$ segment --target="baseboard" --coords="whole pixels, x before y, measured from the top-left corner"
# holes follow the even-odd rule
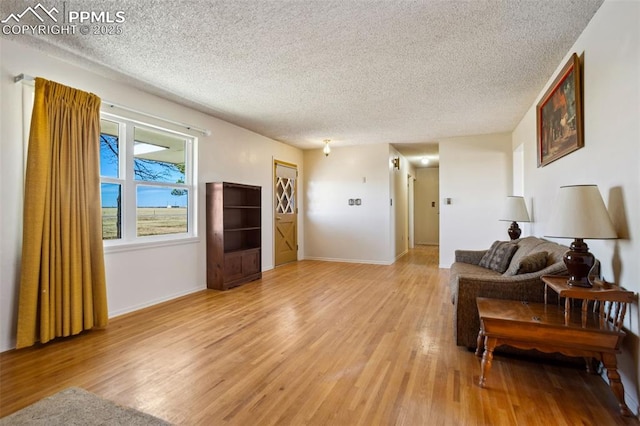
[[[394,263],[394,261],[380,261],[374,260],[352,259],[335,258],[317,257],[312,257],[306,256],[303,260],[312,260],[332,262],[353,263],[367,264],[386,265],[390,265]]]
[[[207,289],[202,287],[195,288],[172,294],[168,296],[156,299],[140,304],[129,307],[122,309],[109,312],[109,319],[113,318],[155,305],[168,301],[200,291]]]
[[[396,256],[394,262],[398,260],[402,257],[408,253],[408,249],[404,251],[400,254]]]
[[[108,314],[109,319],[110,319],[142,309],[168,301],[200,291],[206,290],[204,289],[206,288],[198,287],[174,294],[163,298],[155,299],[151,301],[123,309],[114,311],[110,311]],[[14,350],[16,344],[14,340],[9,347],[0,351],[2,353]]]

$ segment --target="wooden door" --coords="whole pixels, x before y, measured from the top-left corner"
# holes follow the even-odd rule
[[[275,264],[276,266],[297,260],[297,170],[296,165],[275,161],[274,191],[275,195],[274,206],[275,230]]]

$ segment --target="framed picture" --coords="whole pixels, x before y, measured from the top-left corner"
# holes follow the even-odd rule
[[[578,55],[574,53],[537,105],[537,149],[538,167],[542,167],[584,146],[582,112],[581,81],[580,61]]]

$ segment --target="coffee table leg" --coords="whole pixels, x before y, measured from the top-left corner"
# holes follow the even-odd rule
[[[624,388],[617,370],[617,362],[616,355],[611,353],[602,353],[602,360],[605,368],[606,368],[610,386],[611,389],[618,400],[621,415],[626,416],[631,416],[633,415],[627,406],[624,400]]]
[[[476,356],[480,357],[482,354],[484,335],[482,327],[481,327],[478,334],[477,341],[477,345],[475,353]]]
[[[482,358],[481,369],[481,375],[479,381],[479,386],[484,387],[486,380],[486,378],[491,368],[493,355],[493,351],[497,343],[497,339],[493,337],[485,337],[484,347],[485,347],[484,353]]]

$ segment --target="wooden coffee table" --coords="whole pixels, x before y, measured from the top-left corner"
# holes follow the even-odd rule
[[[535,349],[545,352],[559,352],[565,355],[599,359],[607,370],[611,389],[618,400],[621,414],[627,416],[632,415],[624,400],[624,389],[617,370],[616,354],[620,352],[620,345],[625,334],[620,328],[624,313],[617,323],[605,318],[607,311],[610,318],[613,314],[607,309],[588,312],[580,307],[565,314],[565,307],[558,305],[483,298],[478,297],[477,304],[481,325],[478,337],[476,355],[480,356],[483,349],[479,386],[484,387],[492,362],[495,346],[507,345],[522,349]],[[612,297],[628,301],[615,304],[619,308],[613,307],[613,313],[621,313],[615,309],[626,309],[626,303],[633,300],[635,294],[621,290],[619,294]]]

